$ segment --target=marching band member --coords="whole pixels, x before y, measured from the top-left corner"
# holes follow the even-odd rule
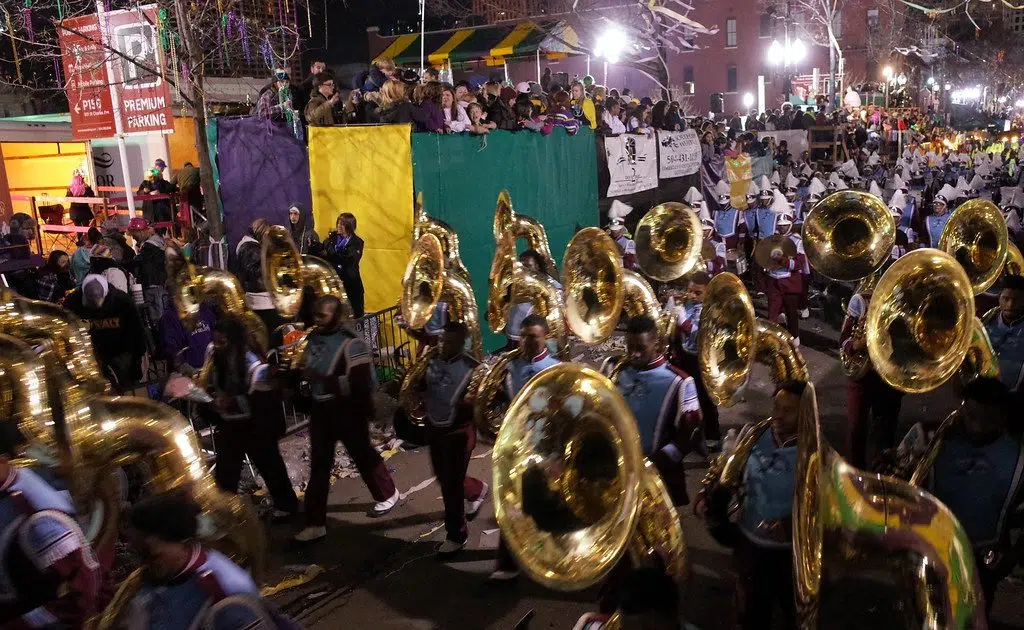
[[[799,203],[801,195],[800,192],[800,181],[795,177],[792,172],[787,173],[786,184],[786,197],[789,202],[794,203]]]
[[[786,328],[794,338],[795,343],[799,344],[800,295],[802,294],[804,284],[802,271],[805,267],[806,257],[798,251],[794,256],[788,256],[782,248],[774,248],[770,255],[770,268],[765,270],[767,275],[767,292],[770,320],[776,322],[781,322],[784,314]],[[781,194],[775,205],[779,217],[777,221],[786,225],[788,230],[792,222],[789,213],[789,208]],[[795,250],[797,242],[791,238]]]
[[[643,453],[655,464],[676,506],[689,504],[682,457],[688,452],[692,434],[701,426],[701,410],[694,378],[668,362],[654,320],[644,314],[629,319],[626,326],[626,352],[629,363],[619,374],[616,384],[633,413],[639,432]],[[699,321],[699,310],[696,315]]]
[[[1012,188],[1009,193],[1002,195],[1001,204],[1002,213],[1012,240],[1016,243],[1020,241],[1022,229],[1020,211],[1023,204],[1024,206],[1024,196],[1018,188]]]
[[[532,302],[527,302],[510,303],[505,333],[507,340],[506,346],[501,350],[502,352],[514,350],[520,343],[519,331],[525,318],[532,314],[533,308]],[[547,276],[551,276],[551,272],[547,267],[547,263],[544,257],[534,249],[528,249],[519,254],[519,260],[527,270],[533,273]],[[635,247],[632,240],[627,239],[634,252]],[[561,284],[556,279],[555,283],[561,288]]]
[[[298,512],[298,501],[277,443],[284,430],[280,404],[271,392],[274,386],[269,367],[258,355],[248,349],[246,329],[242,323],[232,317],[218,321],[206,358],[210,366],[207,382],[201,385],[209,388],[214,399],[209,411],[215,427],[216,464],[214,473],[218,487],[230,493],[237,493],[246,454],[260,473],[273,499],[275,519],[287,518]]]
[[[341,440],[376,502],[370,513],[374,517],[385,515],[393,509],[402,498],[381,456],[370,441],[369,421],[374,415],[373,391],[374,381],[371,350],[363,339],[343,323],[341,301],[331,295],[319,297],[314,304],[313,315],[315,328],[307,335],[308,345],[302,358],[303,376],[310,384],[312,403],[310,423],[310,477],[305,496],[306,527],[293,538],[302,544],[326,537],[326,510],[336,442]],[[339,419],[339,411],[348,416]]]
[[[906,202],[906,194],[902,189],[897,188],[890,199],[888,204],[896,222],[898,231],[904,234],[908,244],[917,244],[917,232],[915,226],[919,224],[915,204]]]
[[[1004,274],[1002,278],[1002,288],[999,295],[999,312],[985,325],[993,348],[998,356],[1000,371],[1000,379],[1019,400],[1024,392],[1021,384],[1024,379],[1024,277]]]
[[[880,199],[883,199],[882,195],[882,191],[877,182],[872,179],[869,184],[868,192],[873,195]]]
[[[684,201],[696,212],[702,221],[710,220],[711,216],[706,203],[703,197],[696,187],[691,186],[684,197]]]
[[[488,491],[487,484],[466,474],[476,440],[471,394],[467,390],[472,374],[479,363],[464,351],[468,334],[466,326],[460,322],[448,322],[442,337],[439,355],[431,361],[422,382],[425,405],[431,463],[440,486],[444,505],[446,538],[437,548],[438,555],[445,556],[453,555],[464,547],[468,536],[467,521],[475,518]]]
[[[728,254],[726,245],[722,238],[716,233],[714,220],[706,219],[702,221],[702,232],[704,241],[713,244],[715,257],[710,259],[705,259],[706,270],[709,275],[713,276],[726,271],[727,256]]]
[[[777,223],[777,232],[788,236],[794,242],[798,254],[804,257],[803,265],[799,267],[801,285],[800,301],[798,306],[801,319],[809,319],[809,292],[811,285],[811,266],[807,260],[802,237],[803,218],[797,215],[791,203],[785,202],[788,207],[787,211],[780,213]],[[776,202],[780,209],[785,200],[779,198]]]
[[[965,386],[963,404],[940,439],[935,435],[929,441],[920,423],[914,426],[900,445],[898,452],[919,462],[932,447],[934,438],[943,440],[924,482],[926,488],[946,505],[959,520],[972,544],[976,565],[985,599],[986,613],[990,612],[998,584],[1017,565],[1018,553],[1011,546],[1009,517],[1020,509],[1022,473],[1024,466],[1024,446],[1019,422],[1012,422],[1009,415],[1012,403],[1011,396],[1004,384],[997,379],[981,377]]]
[[[547,339],[549,328],[546,320],[539,315],[531,314],[522,321],[520,333],[520,355],[509,361],[508,372],[505,381],[505,393],[511,402],[531,378],[545,369],[559,363],[559,359],[551,355],[547,346]],[[507,582],[519,576],[519,569],[503,538],[499,540],[495,570],[488,576],[491,582]]]
[[[849,429],[848,438],[851,465],[861,468],[867,468],[873,456],[894,444],[903,393],[887,384],[874,370],[869,368],[865,375],[857,380],[847,378],[846,391],[846,407]],[[866,318],[871,292],[856,293],[851,297],[840,334],[840,346],[848,352],[866,352],[866,336],[862,334],[854,335],[855,329]],[[873,444],[869,444],[868,436],[874,436]]]
[[[677,366],[685,373],[691,376],[694,380],[702,417],[705,445],[708,451],[717,453],[721,448],[721,433],[718,410],[703,384],[697,354],[697,338],[703,301],[707,285],[710,281],[710,276],[702,271],[697,271],[690,275],[687,299],[678,308],[678,325],[673,339],[671,356],[673,364]]]
[[[709,529],[720,543],[733,547],[734,565],[737,574],[736,597],[737,628],[741,630],[758,630],[772,626],[774,608],[778,607],[785,628],[796,628],[796,619],[793,590],[792,539],[792,510],[796,468],[798,427],[801,399],[806,388],[806,382],[792,380],[779,383],[776,387],[770,424],[762,429],[760,436],[749,435],[757,424],[745,424],[737,439],[755,438],[743,476],[743,491],[737,494],[740,499],[740,517],[738,525],[731,523],[726,515],[733,497],[721,495],[713,489],[706,495],[701,495],[695,506],[695,513],[708,520]]]
[[[751,181],[745,196],[746,202],[746,207],[742,213],[742,222],[738,229],[741,237],[744,243],[744,249],[748,254],[748,259],[750,250],[757,238],[756,209],[758,205],[758,196],[760,189],[754,181]]]
[[[748,191],[748,208],[744,213],[744,220],[746,224],[748,236],[755,243],[759,240],[773,233],[774,223],[770,220],[763,226],[761,220],[768,215],[765,211],[770,209],[773,198],[773,189],[765,176],[759,184],[752,184],[752,189],[756,189],[756,201],[754,205],[749,204],[750,195]]]
[[[608,212],[608,216],[610,220],[608,231],[611,236],[618,246],[623,258],[623,266],[627,269],[636,269],[636,250],[635,243],[626,231],[624,221],[625,217],[634,209],[618,200],[614,200]]]
[[[0,626],[7,628],[81,628],[89,617],[99,612],[103,569],[75,518],[75,509],[69,494],[51,486],[38,474],[29,469],[13,466],[5,453],[0,458],[0,529],[4,534],[0,549],[3,579],[0,583]]]
[[[845,181],[840,176],[838,172],[835,171],[830,174],[827,186],[829,192],[833,192],[845,190],[849,188]]]
[[[244,630],[248,628],[277,627],[275,620],[260,599],[258,587],[249,574],[220,552],[203,547],[196,541],[200,509],[186,494],[170,492],[147,497],[133,507],[130,517],[132,528],[132,543],[142,559],[143,579],[138,592],[128,605],[125,616],[117,627],[144,630],[207,628],[211,630]]]
[[[950,204],[958,198],[959,194],[956,189],[945,183],[933,199],[932,214],[924,218],[924,230],[921,235],[921,242],[929,247],[937,247],[942,232],[950,216]]]
[[[714,213],[714,234],[725,245],[727,258],[736,261],[737,275],[742,275],[746,270],[746,258],[741,254],[740,225],[742,215],[741,211],[734,207],[731,202],[731,192],[727,182],[720,180],[716,187],[716,192],[719,209]]]

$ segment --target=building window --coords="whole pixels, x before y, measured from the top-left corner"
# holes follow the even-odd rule
[[[737,66],[729,66],[727,69],[727,86],[726,93],[734,93],[738,91]]]
[[[759,31],[759,38],[770,38],[773,34],[773,22],[774,15],[769,12],[760,14]]]
[[[727,40],[726,47],[737,47],[737,19],[727,19]]]
[[[878,32],[880,23],[879,10],[876,8],[867,10],[867,28],[869,33],[874,34]]]
[[[684,66],[683,73],[683,79],[684,83],[690,83],[694,82],[694,66]]]

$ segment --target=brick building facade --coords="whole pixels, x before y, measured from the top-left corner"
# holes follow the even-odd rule
[[[708,27],[718,27],[717,34],[696,34],[686,36],[698,49],[681,52],[669,52],[667,58],[673,98],[681,101],[688,113],[708,112],[712,94],[723,93],[724,109],[728,113],[742,109],[743,96],[749,92],[757,101],[759,76],[764,76],[764,94],[766,107],[777,107],[782,103],[787,85],[792,92],[804,94],[816,69],[820,78],[819,90],[825,90],[824,79],[829,70],[829,48],[814,44],[813,18],[783,4],[772,8],[760,0],[698,0],[687,17]],[[882,81],[881,68],[887,64],[910,69],[914,64],[901,56],[889,57],[894,45],[909,46],[906,24],[893,22],[892,13],[876,0],[846,0],[836,22],[836,35],[842,49],[844,75],[851,84]],[[565,73],[570,77],[591,74],[597,81],[619,89],[630,88],[635,95],[657,95],[656,83],[641,71],[621,64],[609,64],[606,72],[603,60],[585,55],[572,55],[563,58],[517,59],[507,61],[510,81],[537,80],[542,67],[550,67],[554,73]],[[545,19],[562,19],[577,31],[581,47],[591,48],[600,33],[590,29],[603,20],[582,20],[572,14],[544,14]],[[458,63],[452,68],[456,79],[472,76],[504,79],[504,68],[491,63]],[[805,57],[797,64],[784,65],[783,60],[768,54],[774,40],[782,44],[798,40],[805,45]],[[372,28],[368,33],[371,58],[381,53],[395,38],[380,37]],[[533,5],[538,0],[510,0],[509,15],[519,15],[526,4]],[[493,18],[501,0],[487,0],[481,4]]]

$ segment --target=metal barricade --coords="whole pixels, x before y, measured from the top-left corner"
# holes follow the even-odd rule
[[[356,321],[356,328],[371,347],[378,386],[384,386],[399,381],[411,364],[413,356],[411,351],[410,338],[398,323],[399,307],[395,306],[373,313],[368,313]],[[391,391],[386,386],[384,391]]]

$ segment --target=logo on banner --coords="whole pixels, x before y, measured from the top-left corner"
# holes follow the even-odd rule
[[[613,197],[651,189],[657,187],[657,163],[655,158],[656,142],[652,136],[621,135],[623,136],[605,138],[605,148],[610,180],[607,196]]]
[[[155,45],[157,32],[153,25],[144,23],[138,23],[119,26],[115,29],[116,47],[125,56],[121,58],[121,72],[125,90],[158,87],[162,78],[152,70],[158,68],[160,63],[158,51]]]
[[[663,179],[692,175],[700,169],[701,149],[695,130],[687,130],[682,132],[672,131],[658,131],[659,150],[659,176]]]

